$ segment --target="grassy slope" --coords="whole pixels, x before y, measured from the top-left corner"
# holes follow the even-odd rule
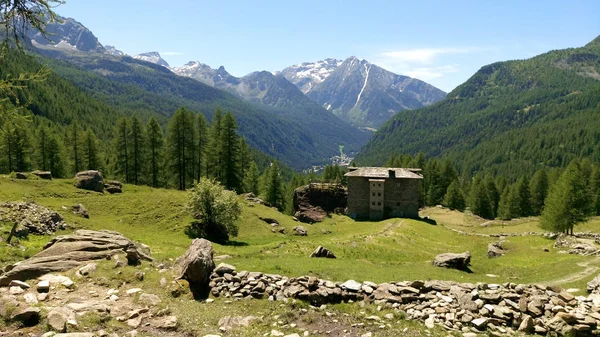
[[[511,281],[525,283],[550,281],[583,269],[575,264],[587,260],[583,257],[550,253],[545,253],[542,248],[549,248],[553,253],[553,242],[539,237],[515,237],[508,240],[509,254],[501,259],[487,259],[487,244],[494,239],[479,237],[465,237],[439,226],[433,226],[415,220],[393,219],[380,222],[355,222],[344,216],[334,216],[323,223],[308,227],[309,237],[298,237],[272,233],[270,226],[258,219],[258,216],[276,218],[290,233],[296,224],[291,218],[266,207],[258,205],[254,207],[245,207],[241,218],[239,235],[232,246],[215,245],[216,254],[232,255],[227,261],[242,269],[295,276],[310,274],[337,281],[352,279],[378,282],[417,279],[446,279],[466,282],[489,281],[500,282]],[[160,260],[175,258],[183,253],[191,241],[183,232],[190,219],[183,210],[187,194],[176,191],[126,185],[122,195],[104,195],[75,189],[69,180],[41,181],[16,181],[0,177],[0,201],[25,199],[34,200],[63,214],[68,222],[78,228],[111,229],[149,245],[154,256]],[[437,254],[447,252],[462,252],[467,250],[473,255],[472,274],[432,267],[431,261]],[[310,259],[309,254],[318,245],[323,245],[336,253],[338,260]],[[15,258],[35,252],[46,242],[45,238],[33,237],[23,243],[29,250],[15,254]],[[91,219],[79,218],[61,208],[82,202],[88,209]],[[2,254],[2,260],[10,260],[11,254]],[[496,274],[500,277],[491,279],[485,274]],[[525,223],[523,228],[530,229],[533,225]]]

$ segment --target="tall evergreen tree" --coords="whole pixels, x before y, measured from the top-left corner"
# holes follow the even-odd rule
[[[60,138],[56,135],[51,135],[48,140],[47,147],[48,169],[51,173],[53,177],[61,178],[66,176],[66,168],[64,151],[64,145]]]
[[[208,125],[205,116],[200,112],[197,116],[197,121],[196,126],[197,130],[196,161],[196,178],[198,182],[200,179],[203,175],[206,175],[206,165],[207,167],[206,159],[207,155],[206,155],[208,143]]]
[[[220,109],[216,109],[212,119],[209,131],[208,149],[207,158],[207,174],[211,177],[215,178],[219,181],[222,181],[223,171],[221,160],[222,156],[221,152],[222,148],[219,143],[221,139],[222,117],[223,119],[222,113]]]
[[[94,133],[90,128],[84,134],[83,150],[84,164],[87,170],[99,170],[101,165],[100,155],[98,145],[98,141]]]
[[[50,135],[47,129],[44,125],[40,125],[37,129],[37,148],[36,146],[37,167],[42,170],[45,171],[49,170],[49,160],[48,147],[50,139]]]
[[[594,211],[595,215],[600,215],[600,166],[596,165],[594,168],[592,175],[590,186],[591,186],[594,206]]]
[[[524,217],[531,216],[532,214],[531,199],[531,195],[529,189],[530,182],[527,176],[522,176],[517,182],[518,196],[519,194],[520,212],[519,217]]]
[[[485,179],[485,183],[491,206],[493,216],[494,218],[497,214],[498,208],[501,195],[496,186],[494,178],[490,175],[487,175]]]
[[[281,211],[281,210],[285,209],[285,193],[283,183],[281,177],[278,163],[276,161],[271,164],[271,166],[268,171],[266,179],[267,179],[266,183],[265,200],[266,201]]]
[[[508,220],[520,217],[522,213],[521,202],[521,197],[519,193],[519,188],[518,184],[512,184],[514,185],[507,186],[500,200],[500,204],[498,214],[499,217],[504,220]]]
[[[256,163],[252,160],[244,178],[244,192],[251,192],[256,195],[258,195],[260,191],[259,188],[259,172]]]
[[[441,175],[439,162],[435,159],[431,159],[425,164],[424,173],[424,183],[426,190],[426,197],[425,201],[426,205],[433,206],[440,204],[442,202],[446,189],[444,189],[444,183]]]
[[[169,122],[167,136],[167,152],[169,167],[173,174],[177,179],[176,185],[179,190],[184,190],[187,188],[186,173],[186,158],[187,160],[186,152],[186,137],[185,133],[186,129],[185,124],[186,120],[185,115],[186,111],[185,108],[179,108],[170,119]]]
[[[237,125],[235,119],[231,113],[227,112],[223,117],[220,135],[221,158],[220,162],[222,169],[222,184],[229,190],[239,190],[240,186],[239,167],[239,140],[236,133]]]
[[[81,152],[81,145],[80,147],[81,140],[80,129],[78,124],[75,120],[71,126],[70,138],[71,148],[71,156],[73,165],[73,169],[76,173],[82,170],[84,166],[83,156]]]
[[[540,215],[543,209],[545,200],[547,196],[549,187],[548,176],[544,168],[537,170],[533,177],[530,184],[531,200],[531,207],[532,215]]]
[[[471,210],[474,214],[487,219],[493,219],[493,210],[492,203],[490,199],[490,195],[488,192],[487,185],[481,175],[477,175],[474,179],[471,189],[470,202],[470,206]]]
[[[116,152],[115,169],[116,173],[124,178],[125,182],[130,183],[131,181],[131,176],[129,166],[130,157],[129,156],[130,151],[129,140],[129,127],[127,119],[124,116],[117,121],[115,132],[115,148]]]
[[[544,209],[540,221],[542,228],[555,231],[573,234],[573,227],[577,224],[586,221],[592,212],[593,207],[590,189],[589,189],[583,172],[578,162],[573,161],[561,175],[557,182],[552,187],[548,195]]]
[[[148,155],[149,167],[151,178],[151,183],[153,187],[160,187],[159,179],[161,171],[162,154],[163,144],[163,133],[161,127],[157,121],[153,116],[148,122],[146,127],[147,133],[148,143]]]
[[[461,189],[457,179],[449,184],[444,200],[444,205],[450,208],[450,209],[454,209],[460,211],[464,211],[466,206],[465,201],[464,195]]]
[[[129,132],[129,144],[131,147],[130,153],[131,155],[131,168],[132,184],[138,185],[142,176],[143,162],[144,153],[143,155],[145,138],[143,125],[138,117],[134,116],[131,121],[131,126]]]
[[[244,178],[249,167],[251,162],[251,156],[249,148],[244,138],[245,137],[240,137],[239,146],[239,177]]]

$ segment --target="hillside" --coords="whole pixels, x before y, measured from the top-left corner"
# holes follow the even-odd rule
[[[596,161],[600,160],[600,121],[597,116],[600,111],[600,37],[583,47],[553,51],[525,60],[500,62],[484,66],[467,81],[448,94],[446,99],[430,107],[406,112],[397,115],[383,126],[363,149],[357,159],[362,164],[381,164],[392,154],[424,152],[425,156],[449,158],[458,164],[460,168],[469,172],[488,170],[509,176],[547,166],[565,166],[575,157],[589,157]]]

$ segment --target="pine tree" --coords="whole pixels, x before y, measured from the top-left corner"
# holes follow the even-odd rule
[[[461,189],[457,179],[450,183],[448,187],[446,194],[444,198],[444,205],[452,209],[457,210],[462,212],[466,208],[464,195]]]
[[[130,160],[129,155],[130,151],[129,140],[129,135],[130,133],[127,119],[123,117],[118,120],[116,125],[115,134],[115,147],[116,151],[115,172],[124,178],[125,182],[130,183],[131,181],[131,176],[129,168],[129,162]]]
[[[487,191],[491,205],[491,207],[493,216],[494,218],[497,214],[500,198],[501,196],[496,186],[495,181],[491,175],[487,175],[485,179],[485,182]]]
[[[12,124],[10,125],[6,125],[2,133],[3,137],[2,147],[4,152],[3,156],[5,159],[5,165],[7,168],[7,172],[17,171],[18,172],[28,171],[30,167],[30,162],[29,157],[30,147],[29,136],[24,126],[20,124]]]
[[[44,171],[48,171],[49,169],[48,147],[50,138],[47,128],[43,125],[39,125],[37,132],[37,149],[36,147],[37,155],[37,167]]]
[[[532,215],[540,215],[543,209],[545,200],[547,196],[549,187],[548,176],[545,169],[539,169],[534,175],[532,179],[530,184],[531,200],[531,207]]]
[[[90,128],[84,134],[83,150],[84,164],[87,170],[99,170],[101,165],[100,155],[98,147],[98,141],[94,133]]]
[[[600,166],[596,165],[594,168],[592,175],[590,186],[591,186],[594,206],[594,214],[596,215],[600,215]]]
[[[259,172],[256,164],[253,160],[250,164],[248,169],[244,178],[244,192],[251,192],[255,195],[259,195]]]
[[[520,212],[519,217],[526,217],[532,215],[531,199],[531,195],[529,189],[529,185],[530,183],[527,176],[522,176],[517,183],[518,195],[520,206]]]
[[[285,208],[285,193],[283,184],[281,179],[279,167],[277,161],[276,161],[271,164],[270,170],[269,168],[266,184],[265,202],[266,201],[281,211]]]
[[[82,170],[84,166],[83,157],[81,153],[80,141],[81,143],[80,129],[77,122],[73,122],[71,126],[70,140],[71,146],[71,156],[73,164],[73,168],[76,173]]]
[[[222,148],[219,143],[221,138],[222,117],[222,113],[220,109],[217,109],[214,114],[211,123],[209,131],[208,149],[207,158],[207,174],[211,177],[215,178],[219,181],[222,181],[223,172],[221,160],[222,156],[221,152]]]
[[[159,184],[160,171],[162,159],[163,139],[163,133],[161,127],[157,121],[153,116],[148,122],[146,128],[147,132],[148,144],[148,155],[150,174],[152,178],[151,183],[153,187],[159,187],[160,183]]]
[[[142,174],[143,164],[143,159],[144,155],[143,153],[145,138],[143,125],[138,117],[134,116],[131,121],[131,126],[129,132],[129,143],[131,147],[130,153],[131,155],[131,168],[132,184],[139,185]]]
[[[573,228],[576,224],[587,221],[593,209],[591,193],[581,168],[577,161],[573,161],[561,175],[557,182],[552,187],[548,195],[544,209],[540,221],[542,228],[549,230],[566,233],[570,232],[573,233]]]
[[[477,175],[474,179],[471,189],[470,202],[470,206],[471,210],[474,214],[487,219],[493,219],[493,212],[492,203],[487,189],[487,185],[481,175]]]
[[[425,201],[426,205],[433,206],[440,204],[442,202],[446,189],[444,189],[444,183],[441,175],[439,162],[434,159],[430,159],[426,164],[424,170],[424,182],[426,190],[426,196]]]
[[[514,184],[507,187],[501,198],[499,210],[498,214],[500,218],[504,220],[508,220],[520,217],[522,213],[521,202],[521,197],[519,193],[519,184]]]
[[[244,138],[245,137],[240,137],[239,146],[239,177],[243,178],[246,176],[246,172],[248,171],[251,161],[251,156],[249,148]]]
[[[203,114],[199,113],[197,116],[197,121],[196,126],[197,130],[196,161],[196,178],[198,182],[202,176],[206,175],[206,155],[208,143],[208,127],[206,119]]]
[[[47,147],[48,169],[51,173],[53,177],[60,178],[66,176],[66,168],[64,151],[64,145],[60,138],[56,135],[53,135],[48,138]]]
[[[235,119],[231,113],[227,112],[224,116],[222,122],[222,126],[220,134],[221,139],[219,144],[221,148],[220,153],[222,157],[220,160],[222,175],[222,184],[229,190],[238,190],[240,186],[239,169],[239,140],[236,133],[237,125]]]
[[[187,186],[186,183],[186,153],[185,148],[186,144],[185,139],[185,117],[184,115],[186,110],[183,108],[179,108],[170,119],[169,122],[167,136],[167,152],[169,167],[174,176],[177,178],[177,188],[180,190],[185,190]]]

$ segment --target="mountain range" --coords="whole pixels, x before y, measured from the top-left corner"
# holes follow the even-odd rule
[[[357,158],[358,163],[373,165],[382,164],[393,154],[415,154],[422,151],[427,157],[446,157],[458,164],[463,171],[470,173],[487,170],[513,177],[524,172],[532,172],[543,167],[565,167],[573,158],[588,158],[596,162],[600,161],[600,42],[600,36],[583,47],[552,51],[529,59],[499,62],[484,66],[465,82],[449,93],[446,99],[429,107],[404,112],[396,115],[378,130]]]

